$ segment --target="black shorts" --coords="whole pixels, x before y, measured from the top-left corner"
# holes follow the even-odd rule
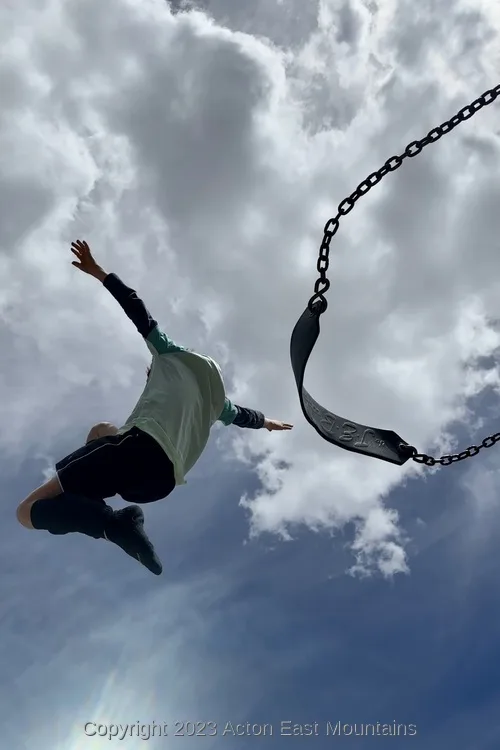
[[[63,492],[86,496],[91,499],[102,499],[120,495],[126,502],[143,503],[154,502],[169,495],[175,486],[174,466],[157,441],[148,434],[133,426],[129,431],[123,434],[107,436],[94,440],[59,461],[55,467]]]

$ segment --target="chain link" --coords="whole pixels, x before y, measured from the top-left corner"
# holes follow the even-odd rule
[[[458,454],[446,455],[436,459],[425,454],[418,454],[416,450],[413,446],[399,445],[404,450],[408,450],[411,454],[412,459],[416,462],[424,464],[427,466],[432,466],[439,464],[443,466],[447,466],[478,454],[482,448],[489,448],[500,441],[500,433],[484,438],[480,446],[473,445]]]
[[[328,277],[330,243],[339,229],[340,216],[345,216],[352,210],[360,197],[366,194],[388,174],[398,169],[406,158],[412,158],[420,154],[426,146],[437,141],[444,135],[450,132],[459,124],[467,120],[484,107],[495,101],[500,95],[500,83],[494,88],[486,91],[471,104],[464,107],[451,119],[432,129],[423,139],[410,142],[402,154],[393,156],[377,171],[370,174],[365,180],[361,182],[353,193],[339,204],[337,215],[329,220],[324,228],[324,236],[320,248],[317,266],[319,277],[315,283],[314,294],[309,301],[308,306],[310,312],[319,316],[326,311],[328,304],[324,295],[331,286]],[[411,453],[414,461],[430,466],[438,464],[446,466],[478,454],[481,448],[493,447],[500,439],[500,433],[483,439],[481,446],[472,446],[458,454],[450,455],[436,459],[425,454],[419,454],[414,446],[400,446]]]

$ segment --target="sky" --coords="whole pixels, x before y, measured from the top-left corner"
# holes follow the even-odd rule
[[[289,357],[290,334],[313,292],[323,227],[341,201],[388,159],[500,82],[500,12],[494,3],[451,0],[289,0],[166,2],[158,0],[29,0],[0,6],[0,468],[4,513],[0,531],[0,732],[5,748],[55,750],[165,748],[287,746],[294,731],[315,747],[382,747],[399,726],[394,748],[489,750],[500,747],[498,664],[500,533],[498,446],[451,467],[396,466],[338,449],[319,437],[301,412]],[[498,431],[500,376],[500,263],[498,254],[500,181],[499,100],[381,181],[343,220],[331,247],[329,307],[321,319],[321,335],[306,371],[306,389],[327,408],[361,423],[394,430],[420,451],[436,456],[461,450]],[[94,422],[124,423],[142,391],[150,354],[133,326],[103,287],[71,266],[70,243],[87,239],[99,264],[134,288],[172,339],[218,360],[232,401],[295,425],[290,433],[216,426],[202,458],[171,497],[146,509],[146,525],[165,571],[158,579],[107,542],[76,535],[57,537],[20,528],[14,515],[18,503],[54,472],[54,463],[81,445]],[[369,723],[378,735],[362,735]]]

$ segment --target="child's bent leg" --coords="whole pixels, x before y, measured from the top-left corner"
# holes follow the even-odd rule
[[[18,520],[26,528],[47,531],[52,534],[80,533],[95,539],[104,539],[114,543],[156,575],[161,575],[162,566],[144,529],[144,518],[142,510],[136,505],[115,512],[103,500],[117,494],[126,495],[129,486],[133,489],[149,479],[145,470],[150,453],[150,442],[146,441],[146,456],[141,449],[142,442],[136,431],[131,431],[123,435],[111,434],[92,440],[84,446],[56,463],[56,476],[33,492],[20,504],[17,513]],[[137,465],[144,475],[135,476]],[[113,429],[109,422],[105,429]]]
[[[31,509],[34,503],[39,500],[53,498],[64,493],[57,475],[35,490],[24,500],[20,504],[17,509],[17,518],[20,524],[29,529],[34,529],[31,519]],[[118,428],[110,422],[101,422],[92,427],[87,437],[86,443],[103,437],[117,434]]]
[[[33,525],[31,521],[31,507],[37,500],[53,498],[61,494],[62,489],[57,475],[36,489],[21,502],[17,509],[17,518],[20,524],[29,529],[34,529]]]

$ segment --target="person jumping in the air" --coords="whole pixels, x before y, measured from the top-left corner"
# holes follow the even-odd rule
[[[56,475],[29,495],[17,508],[17,519],[27,529],[43,529],[53,534],[82,533],[88,536],[113,542],[155,574],[161,575],[162,565],[143,527],[144,516],[141,508],[135,504],[115,512],[103,499],[119,495],[127,502],[144,504],[166,498],[177,485],[185,484],[185,475],[199,459],[207,443],[211,427],[217,421],[253,429],[290,430],[293,425],[265,418],[263,413],[232,404],[226,396],[220,368],[214,360],[175,344],[159,327],[133,289],[129,288],[113,273],[108,274],[96,263],[86,242],[78,240],[70,248],[78,260],[71,264],[102,282],[121,306],[145,340],[153,357],[145,388],[136,406],[124,425],[119,429],[108,423],[100,423],[91,429],[85,445],[56,464]]]

